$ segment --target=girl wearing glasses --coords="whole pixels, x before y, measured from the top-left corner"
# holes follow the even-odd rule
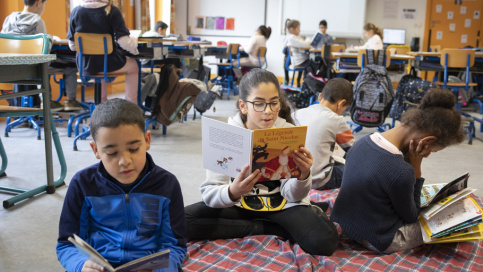
[[[256,170],[245,179],[244,176],[249,167],[245,166],[236,179],[207,170],[206,180],[201,186],[202,201],[185,207],[188,236],[190,240],[219,239],[239,238],[252,235],[277,235],[296,243],[309,254],[320,255],[332,255],[338,244],[338,235],[335,225],[329,221],[326,215],[319,207],[311,205],[308,196],[312,180],[310,169],[312,162],[312,155],[304,146],[294,151],[293,160],[300,172],[299,178],[282,179],[274,181],[257,182],[261,176],[260,170]],[[239,112],[228,120],[229,124],[253,130],[258,129],[288,127],[293,126],[290,108],[279,88],[279,83],[275,75],[265,70],[253,69],[242,78],[240,84],[240,96],[236,106]]]

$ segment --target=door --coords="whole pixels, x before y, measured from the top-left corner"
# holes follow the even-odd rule
[[[428,48],[423,48],[423,51],[428,51],[429,46],[440,45],[442,49],[447,48],[461,48],[467,46],[478,47],[483,45],[480,39],[480,32],[482,20],[481,13],[483,10],[483,0],[427,0],[432,2],[427,6],[432,9],[426,13],[430,15],[429,22],[429,32],[426,37],[429,37],[429,44]]]

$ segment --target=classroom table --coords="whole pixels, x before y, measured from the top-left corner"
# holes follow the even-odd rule
[[[0,99],[6,99],[37,94],[42,94],[43,99],[44,133],[46,164],[47,184],[34,189],[21,189],[4,186],[0,186],[0,190],[17,193],[17,195],[3,202],[4,209],[10,207],[18,202],[36,195],[43,192],[50,194],[54,193],[56,187],[61,186],[64,182],[66,171],[66,166],[59,140],[51,119],[50,104],[50,98],[51,94],[49,86],[48,67],[49,62],[56,59],[56,55],[52,54],[26,54],[0,53],[0,83],[13,84],[28,84],[41,85],[40,89],[33,90],[17,93],[0,95]],[[52,145],[52,132],[54,132],[54,141],[61,165],[61,176],[54,182],[53,177]],[[33,115],[31,111],[17,112],[10,112],[7,110],[2,110],[0,116],[3,117]],[[2,165],[1,174],[3,174],[7,164],[7,158],[2,143],[0,149],[2,160]]]
[[[422,71],[443,71],[444,67],[440,64],[441,52],[408,52],[407,54],[415,57],[416,62],[414,66],[418,69]],[[475,63],[483,63],[483,52],[477,51],[475,54]],[[471,71],[474,72],[476,71]]]

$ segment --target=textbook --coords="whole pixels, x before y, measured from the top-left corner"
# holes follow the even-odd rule
[[[467,181],[470,173],[466,172],[452,181],[444,185],[439,184],[433,185],[427,185],[423,186],[421,196],[421,208],[428,207],[431,203],[436,202],[453,194],[467,188]]]
[[[313,36],[312,41],[310,45],[315,48],[318,44],[322,38],[323,37],[322,33],[318,32]]]
[[[305,145],[306,134],[307,130],[307,126],[262,129],[256,130],[251,130],[235,126],[209,118],[202,117],[202,146],[203,168],[235,178],[239,175],[244,166],[249,165],[251,169],[245,174],[247,176],[258,168],[262,172],[262,176],[259,181],[276,180],[298,177],[300,173],[293,160],[293,151]]]
[[[169,249],[146,256],[132,261],[116,268],[113,268],[111,264],[107,262],[101,254],[100,254],[93,248],[81,238],[75,234],[73,234],[73,237],[69,237],[68,240],[73,243],[80,252],[96,263],[102,266],[109,271],[114,272],[123,272],[143,270],[155,270],[169,267],[169,257],[170,251]]]
[[[481,240],[483,237],[482,209],[473,198],[466,196],[466,197],[457,201],[429,219],[425,219],[422,215],[419,216],[419,220],[424,242],[427,243],[440,243]]]

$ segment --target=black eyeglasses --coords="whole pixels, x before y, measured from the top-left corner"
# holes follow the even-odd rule
[[[280,111],[281,104],[280,100],[279,100],[268,103],[260,101],[244,101],[250,103],[253,105],[253,109],[257,112],[264,112],[266,109],[267,105],[271,105],[270,106],[271,111],[276,112]]]

